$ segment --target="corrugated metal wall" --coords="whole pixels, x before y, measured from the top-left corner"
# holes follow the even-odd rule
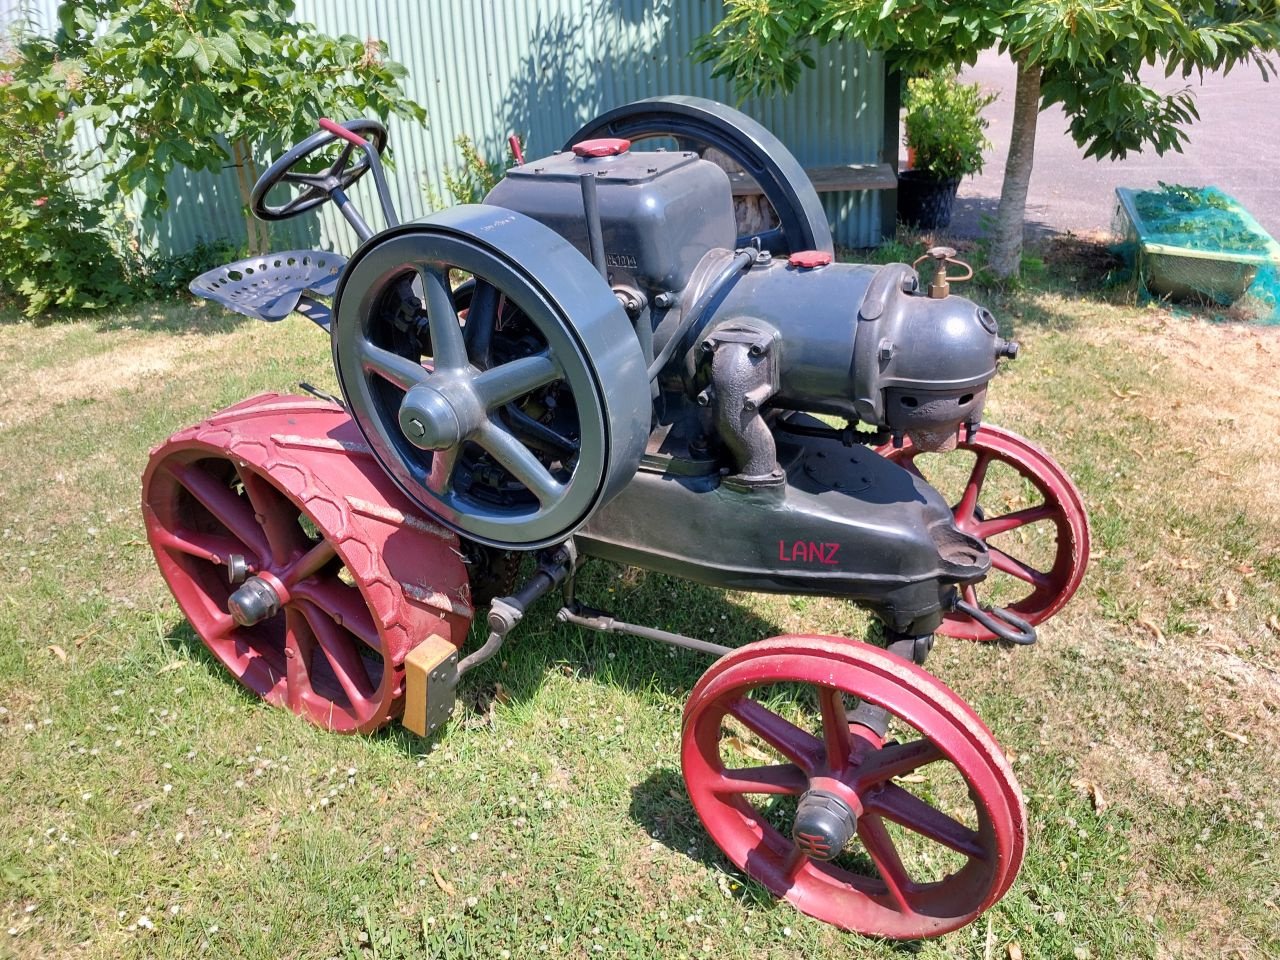
[[[396,163],[390,179],[403,220],[429,212],[428,195],[447,196],[441,172],[460,163],[454,139],[463,132],[473,137],[486,157],[501,157],[507,133],[521,133],[531,157],[557,149],[576,128],[607,109],[642,97],[678,93],[734,102],[727,82],[711,79],[709,66],[692,63],[687,50],[722,17],[720,0],[380,0],[298,0],[297,16],[327,33],[382,37],[390,43],[392,57],[408,66],[408,92],[429,110],[426,130],[394,120],[390,132]],[[883,144],[883,73],[879,58],[850,43],[815,49],[819,69],[805,72],[797,90],[786,98],[746,102],[741,108],[774,132],[806,164],[880,161]],[[235,177],[229,170],[220,177],[184,174],[171,184],[172,208],[163,223],[146,225],[149,238],[160,250],[180,252],[202,237],[244,239]],[[839,243],[857,247],[880,240],[880,194],[874,191],[823,197]],[[275,243],[351,250],[354,237],[331,204],[319,216],[309,215],[273,227]],[[36,0],[44,23],[55,23],[56,0]],[[362,186],[356,194],[372,218],[377,208]]]

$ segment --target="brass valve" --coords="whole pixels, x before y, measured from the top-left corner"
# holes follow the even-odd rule
[[[934,274],[929,284],[929,297],[935,299],[945,299],[949,294],[950,283],[966,281],[973,277],[973,270],[971,266],[955,258],[957,251],[952,247],[937,246],[929,249],[925,254],[914,261],[913,267],[917,267],[926,260],[935,260]],[[947,276],[947,264],[965,268],[966,273],[960,275]]]

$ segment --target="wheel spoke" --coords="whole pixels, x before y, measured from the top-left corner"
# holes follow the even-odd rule
[[[237,463],[235,468],[254,512],[255,518],[263,530],[271,550],[273,564],[279,566],[288,562],[294,552],[305,549],[305,538],[297,522],[299,509],[291,502],[272,484],[247,467]]]
[[[833,774],[837,774],[845,769],[849,764],[852,752],[852,745],[847,714],[842,695],[838,689],[822,687],[817,690],[821,709],[827,770]]]
[[[367,701],[373,693],[373,686],[361,657],[354,643],[334,621],[310,604],[305,602],[300,605],[307,622],[334,674],[353,708],[357,707]]]
[[[728,707],[728,713],[798,766],[807,774],[812,774],[823,766],[825,754],[823,743],[772,711],[742,695]]]
[[[980,495],[993,455],[987,451],[979,451],[964,490],[959,501],[955,507],[954,512],[957,519],[962,522],[974,519]]]
[[[278,210],[279,216],[287,216],[297,211],[306,204],[327,197],[326,191],[318,187],[310,186],[293,197]]]
[[[988,544],[988,550],[992,564],[994,568],[1041,589],[1050,587],[1052,583],[1050,576],[1035,569],[1023,561],[1003,551]]]
[[[474,379],[474,386],[487,411],[492,411],[541,387],[560,379],[561,375],[547,352],[520,358],[483,372]]]
[[[1047,520],[1055,520],[1061,516],[1061,510],[1046,503],[1012,512],[1008,514],[978,522],[974,529],[975,535],[984,540],[1009,531],[1028,525]]]
[[[410,388],[426,379],[429,372],[419,363],[377,346],[364,339],[360,344],[360,352],[363,366],[365,370],[376,374],[400,389],[407,392]]]
[[[432,347],[433,367],[438,370],[463,370],[469,365],[466,346],[445,273],[434,268],[420,268],[419,272],[424,288]]]
[[[725,794],[781,794],[799,796],[808,788],[808,778],[795,764],[780,764],[759,767],[736,769],[727,769],[712,778],[712,788],[715,792]]]
[[[336,556],[336,551],[332,543],[327,540],[322,540],[313,546],[304,554],[278,574],[279,578],[286,586],[291,587],[298,582],[314,575]]]
[[[879,790],[865,796],[864,809],[882,816],[926,838],[973,859],[987,860],[987,853],[978,834],[946,814],[895,784],[887,784]]]
[[[506,469],[532,492],[543,507],[549,506],[565,493],[565,485],[557,481],[535,455],[516,438],[501,426],[491,420],[484,424],[475,439],[478,444],[495,458]]]
[[[916,457],[913,454],[902,457],[895,461],[900,466],[907,471],[917,477],[928,482],[916,463]]]
[[[243,550],[243,543],[232,537],[180,528],[176,530],[160,529],[155,535],[163,547],[170,550],[221,565],[225,565],[229,556]]]
[[[301,581],[292,589],[293,596],[309,603],[329,617],[334,623],[351,633],[366,646],[382,654],[382,645],[375,622],[362,596],[357,588],[346,584],[335,576],[322,580]]]
[[[254,517],[253,507],[222,481],[195,465],[180,465],[168,462],[166,466],[173,475],[210,513],[219,522],[251,552],[261,564],[269,560],[271,552],[265,533]]]
[[[908,915],[916,913],[907,894],[914,886],[903,865],[895,845],[879,816],[865,815],[858,820],[857,832],[887,889],[890,897],[901,912]]]
[[[286,673],[286,698],[289,709],[295,712],[300,710],[303,702],[311,692],[309,669],[315,645],[314,635],[301,612],[293,607],[287,607],[286,612],[285,645]]]
[[[933,743],[925,738],[904,743],[892,744],[873,752],[857,769],[855,775],[859,790],[911,773],[923,766],[942,759],[943,755]]]
[[[476,282],[468,310],[464,330],[464,339],[468,354],[481,367],[487,366],[492,338],[498,315],[499,293],[493,285],[476,277]]]

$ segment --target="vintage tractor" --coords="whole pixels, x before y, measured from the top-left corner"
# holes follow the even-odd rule
[[[332,199],[361,241],[353,256],[297,251],[244,260],[198,277],[192,291],[264,321],[300,312],[328,331],[342,398],[269,394],[239,403],[157,446],[144,476],[143,513],[157,561],[184,613],[209,649],[251,691],[331,731],[370,732],[397,719],[422,736],[446,726],[461,678],[495,654],[537,599],[556,593],[561,623],[669,643],[718,657],[694,688],[684,713],[680,762],[693,808],[730,861],[803,912],[846,929],[894,939],[935,936],[970,922],[1008,891],[1022,860],[1027,816],[1013,772],[988,729],[965,702],[921,667],[937,634],[1026,645],[1078,587],[1087,562],[1089,533],[1080,494],[1049,457],[1017,435],[980,423],[989,382],[1018,346],[1001,338],[991,312],[949,291],[954,250],[931,249],[923,279],[912,266],[836,263],[825,213],[803,170],[777,139],[738,111],[698,98],[657,98],[618,108],[586,126],[553,155],[514,166],[484,200],[400,224],[379,163],[387,133],[376,121],[330,122],[267,169],[253,194],[254,213],[270,221],[298,215]],[[819,634],[778,636],[734,649],[618,620],[575,595],[575,573],[591,557],[735,590],[837,597],[865,606],[881,624],[882,647]],[[772,223],[741,236],[728,170],[755,181],[772,211]],[[375,233],[347,195],[352,182],[371,173],[387,226]],[[487,607],[487,640],[464,650],[476,608]],[[958,476],[954,501],[926,481],[924,470]]]

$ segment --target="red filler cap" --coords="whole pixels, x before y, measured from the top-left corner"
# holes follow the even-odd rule
[[[598,158],[619,155],[626,152],[631,145],[631,140],[620,138],[599,138],[582,141],[573,145],[572,150],[575,156],[585,158]]]
[[[833,259],[832,254],[818,250],[807,250],[792,253],[788,259],[789,265],[800,268],[810,269],[829,265]]]

